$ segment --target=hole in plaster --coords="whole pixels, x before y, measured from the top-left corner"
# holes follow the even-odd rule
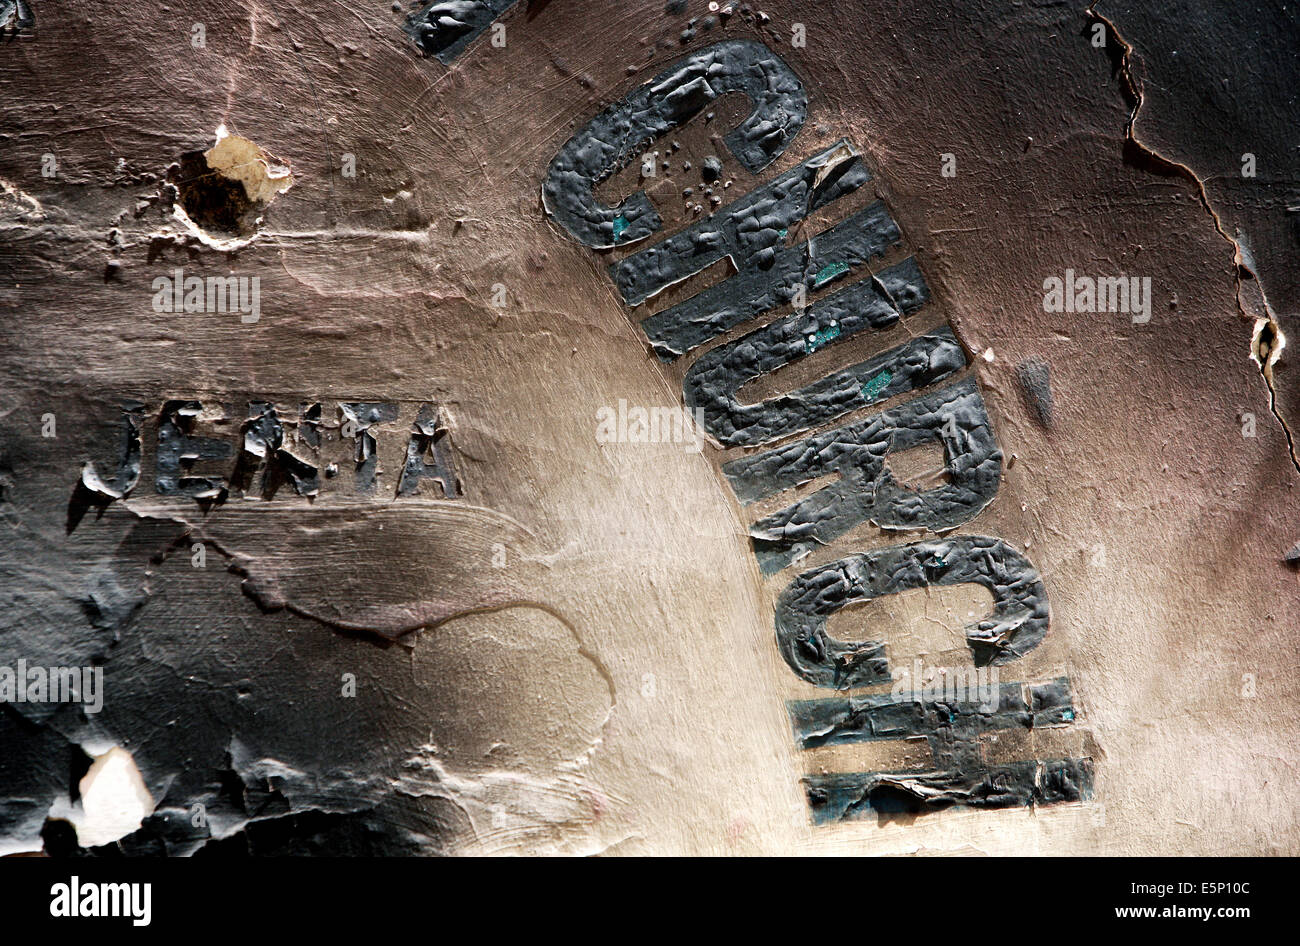
[[[1275,322],[1267,318],[1258,318],[1255,323],[1251,345],[1251,355],[1267,378],[1271,380],[1273,367],[1281,357],[1287,341]]]
[[[222,125],[217,130],[216,142],[209,150],[189,152],[183,155],[170,176],[179,197],[172,211],[191,233],[207,244],[220,249],[237,249],[255,237],[265,209],[277,196],[292,187],[294,180],[291,170],[285,163],[246,138],[229,134]]]

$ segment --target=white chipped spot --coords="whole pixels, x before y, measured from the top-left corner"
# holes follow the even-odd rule
[[[1281,357],[1287,342],[1278,324],[1272,318],[1256,318],[1253,329],[1251,343],[1251,357],[1270,380],[1272,368]]]
[[[73,812],[70,819],[74,824],[79,844],[84,847],[108,844],[121,839],[139,828],[144,818],[152,814],[155,804],[130,753],[119,747],[113,747],[103,754],[96,756],[89,770],[79,783],[81,798],[80,810]]]

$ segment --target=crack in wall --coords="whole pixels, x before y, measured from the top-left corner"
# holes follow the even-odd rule
[[[1194,186],[1200,203],[1210,216],[1219,235],[1232,246],[1235,266],[1235,297],[1242,316],[1254,323],[1249,354],[1258,366],[1269,394],[1269,408],[1286,437],[1289,460],[1300,475],[1300,455],[1297,451],[1296,436],[1278,408],[1273,366],[1277,362],[1286,343],[1253,264],[1252,256],[1242,242],[1228,233],[1209,199],[1204,183],[1189,166],[1166,157],[1138,139],[1135,129],[1136,121],[1143,102],[1141,85],[1132,69],[1134,47],[1122,37],[1113,21],[1095,10],[1095,3],[1086,9],[1085,14],[1105,26],[1108,40],[1114,40],[1121,52],[1117,60],[1111,56],[1131,108],[1125,131],[1125,144],[1132,147],[1153,166],[1184,178]],[[1257,289],[1264,316],[1253,316],[1243,298],[1243,274],[1248,275]]]

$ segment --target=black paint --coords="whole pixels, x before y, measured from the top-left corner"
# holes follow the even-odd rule
[[[889,693],[787,703],[795,738],[802,749],[850,743],[926,738],[934,763],[925,769],[895,773],[867,772],[808,776],[804,781],[814,822],[820,824],[870,813],[921,813],[956,805],[991,808],[1043,805],[1082,800],[1092,793],[1092,768],[1090,759],[1029,760],[991,766],[985,759],[980,738],[997,730],[1057,728],[1071,725],[1076,718],[1067,678],[1038,685],[1002,684],[997,687],[996,706],[984,706],[974,701],[901,699]]]
[[[372,425],[394,421],[398,415],[398,405],[394,403],[364,402],[344,402],[339,405],[345,426],[353,427],[351,433],[355,440],[355,486],[358,493],[367,494],[375,491],[378,469],[377,440],[370,431]]]
[[[447,440],[448,428],[440,422],[437,405],[426,404],[421,406],[418,416],[412,427],[411,437],[408,443],[405,463],[398,487],[398,496],[416,495],[419,491],[421,481],[428,479],[438,483],[445,498],[456,498],[461,494]]]
[[[616,207],[602,206],[592,193],[596,186],[640,157],[650,143],[689,121],[723,94],[743,93],[755,104],[752,113],[723,140],[730,151],[749,171],[759,172],[781,153],[803,124],[807,103],[803,86],[788,66],[761,44],[751,41],[729,40],[704,48],[682,59],[591,120],[565,144],[550,165],[542,191],[546,211],[577,240],[596,249],[630,244],[657,231],[663,222],[643,191],[637,191]]]
[[[839,480],[752,524],[750,531],[760,566],[765,575],[777,572],[867,520],[887,529],[949,530],[973,518],[995,497],[1000,481],[1002,456],[973,377],[863,420],[724,465],[723,471],[741,503],[749,504],[831,473],[839,473]],[[948,482],[928,490],[915,490],[899,482],[886,466],[887,455],[928,443],[943,444]],[[930,335],[938,350],[950,336],[945,329]]]
[[[402,27],[425,55],[434,57],[444,64],[449,64],[457,57],[502,14],[519,0],[435,0],[409,16]]]
[[[122,438],[120,451],[113,477],[106,480],[99,475],[93,462],[86,462],[70,499],[65,530],[70,534],[75,530],[89,507],[94,505],[101,511],[113,502],[127,497],[138,484],[141,474],[142,438],[144,403],[129,400],[122,405]]]
[[[1092,795],[1093,767],[1091,759],[1055,759],[1023,761],[971,770],[941,770],[918,773],[838,773],[808,776],[803,780],[814,824],[821,825],[875,813],[886,816],[893,814],[914,815],[936,811],[956,805],[990,809],[1049,805],[1086,800]]]
[[[614,265],[610,270],[625,302],[633,305],[727,257],[737,269],[735,274],[674,306],[644,319],[641,325],[659,357],[668,361],[701,345],[727,329],[778,306],[796,302],[800,288],[807,292],[844,278],[863,263],[877,257],[900,240],[899,230],[882,203],[876,202],[814,237],[791,247],[785,246],[788,230],[812,212],[859,188],[871,178],[862,162],[843,141],[691,227]],[[835,275],[818,277],[828,267]]]
[[[965,367],[966,354],[947,327],[828,376],[793,393],[779,395],[756,404],[741,404],[736,391],[755,378],[820,351],[820,333],[834,334],[830,344],[865,331],[886,328],[923,303],[929,293],[913,259],[909,259],[872,279],[857,282],[817,303],[802,314],[793,314],[703,354],[687,373],[682,386],[688,409],[700,412],[706,431],[726,446],[753,446],[811,429],[855,410],[940,380]]]
[[[319,466],[294,455],[287,447],[284,431],[274,407],[268,402],[249,402],[249,418],[242,427],[243,441],[231,479],[231,487],[242,492],[252,491],[254,477],[260,470],[261,479],[259,491],[263,499],[272,499],[282,484],[289,483],[299,496],[315,496],[319,490]]]
[[[202,406],[198,400],[169,400],[164,403],[159,420],[156,465],[156,491],[162,495],[184,495],[205,501],[221,502],[228,496],[228,485],[223,478],[211,476],[192,476],[187,473],[195,462],[228,459],[232,452],[230,444],[220,439],[192,436],[196,420],[202,412]]]
[[[828,617],[849,605],[912,589],[973,583],[988,589],[995,601],[991,613],[964,629],[976,666],[1001,665],[1022,656],[1042,640],[1049,625],[1049,606],[1046,590],[1034,565],[1000,539],[983,536],[960,536],[889,547],[849,556],[797,575],[780,595],[776,608],[776,639],[781,655],[800,678],[817,686],[841,689],[878,684],[892,680],[883,639],[844,642],[828,636]]]

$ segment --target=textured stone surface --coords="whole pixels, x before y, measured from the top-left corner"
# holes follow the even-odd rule
[[[0,471],[0,663],[103,667],[104,710],[31,702],[0,707],[0,850],[68,849],[67,833],[45,823],[94,756],[116,744],[131,753],[158,810],[122,847],[129,852],[1294,853],[1298,575],[1283,559],[1300,535],[1296,465],[1280,420],[1297,412],[1293,295],[1295,149],[1274,139],[1294,104],[1295,54],[1238,51],[1254,15],[1264,36],[1295,37],[1279,4],[1206,21],[1168,4],[1098,4],[1109,46],[1093,46],[1093,16],[1080,5],[801,3],[730,4],[713,18],[702,1],[496,3],[507,41],[493,46],[489,29],[445,59],[422,54],[391,5],[31,2],[35,23],[0,50]],[[1035,761],[1064,760],[1034,797],[996,811],[962,805],[998,780],[937,777],[943,808],[914,819],[825,819],[810,813],[808,789],[829,786],[846,809],[872,787],[857,775],[916,771],[929,748],[889,739],[800,747],[786,704],[836,697],[790,672],[775,639],[776,601],[793,578],[854,554],[966,536],[992,536],[1032,562],[1050,605],[1042,641],[1000,669],[1004,685],[1069,680],[1070,726],[974,727],[980,764],[1024,778]],[[817,340],[799,357],[750,377],[762,360],[737,362],[739,405],[799,394],[812,431],[705,445],[597,441],[596,412],[619,403],[677,409],[693,367],[796,313],[795,278],[764,282],[762,301],[666,343],[642,327],[723,280],[711,267],[634,302],[614,277],[636,256],[844,143],[871,180],[780,221],[751,257],[713,258],[759,284],[767,262],[804,280],[808,315],[858,279],[915,261],[927,292],[904,318]],[[868,517],[764,577],[750,534],[755,524],[829,487],[816,481],[743,508],[722,468],[854,424],[967,380],[976,383],[1000,457],[993,499],[952,528],[883,530]],[[591,250],[545,212],[548,169],[579,130],[682,59],[723,41],[762,45],[785,61],[806,97],[806,116],[765,164],[727,139],[754,107],[747,95],[720,95],[652,144],[654,176],[643,178],[640,140],[591,195],[605,209],[642,190],[659,226],[634,247]],[[987,592],[965,583],[867,600],[828,620],[835,640],[882,642],[892,667],[971,665],[965,629],[993,609]],[[294,184],[238,218],[250,232],[210,232],[176,214],[187,156],[212,150],[223,127],[288,167]],[[948,325],[966,355],[961,374],[911,393],[881,388],[841,415],[809,387]],[[1044,312],[1043,280],[1066,272],[1151,277],[1152,315]],[[155,280],[258,277],[260,311],[160,311]],[[197,495],[168,492],[168,417],[190,405],[210,460],[177,458]],[[817,236],[879,202],[886,237],[832,260]],[[1290,346],[1271,368],[1277,411],[1251,345],[1264,310],[1250,286],[1261,285]],[[1187,69],[1228,83],[1209,112],[1173,77]],[[941,470],[903,474],[907,450],[883,465],[897,481],[942,486]],[[1220,229],[1250,236],[1249,280]],[[1245,151],[1267,170],[1240,178]],[[881,698],[884,684],[842,698]]]

